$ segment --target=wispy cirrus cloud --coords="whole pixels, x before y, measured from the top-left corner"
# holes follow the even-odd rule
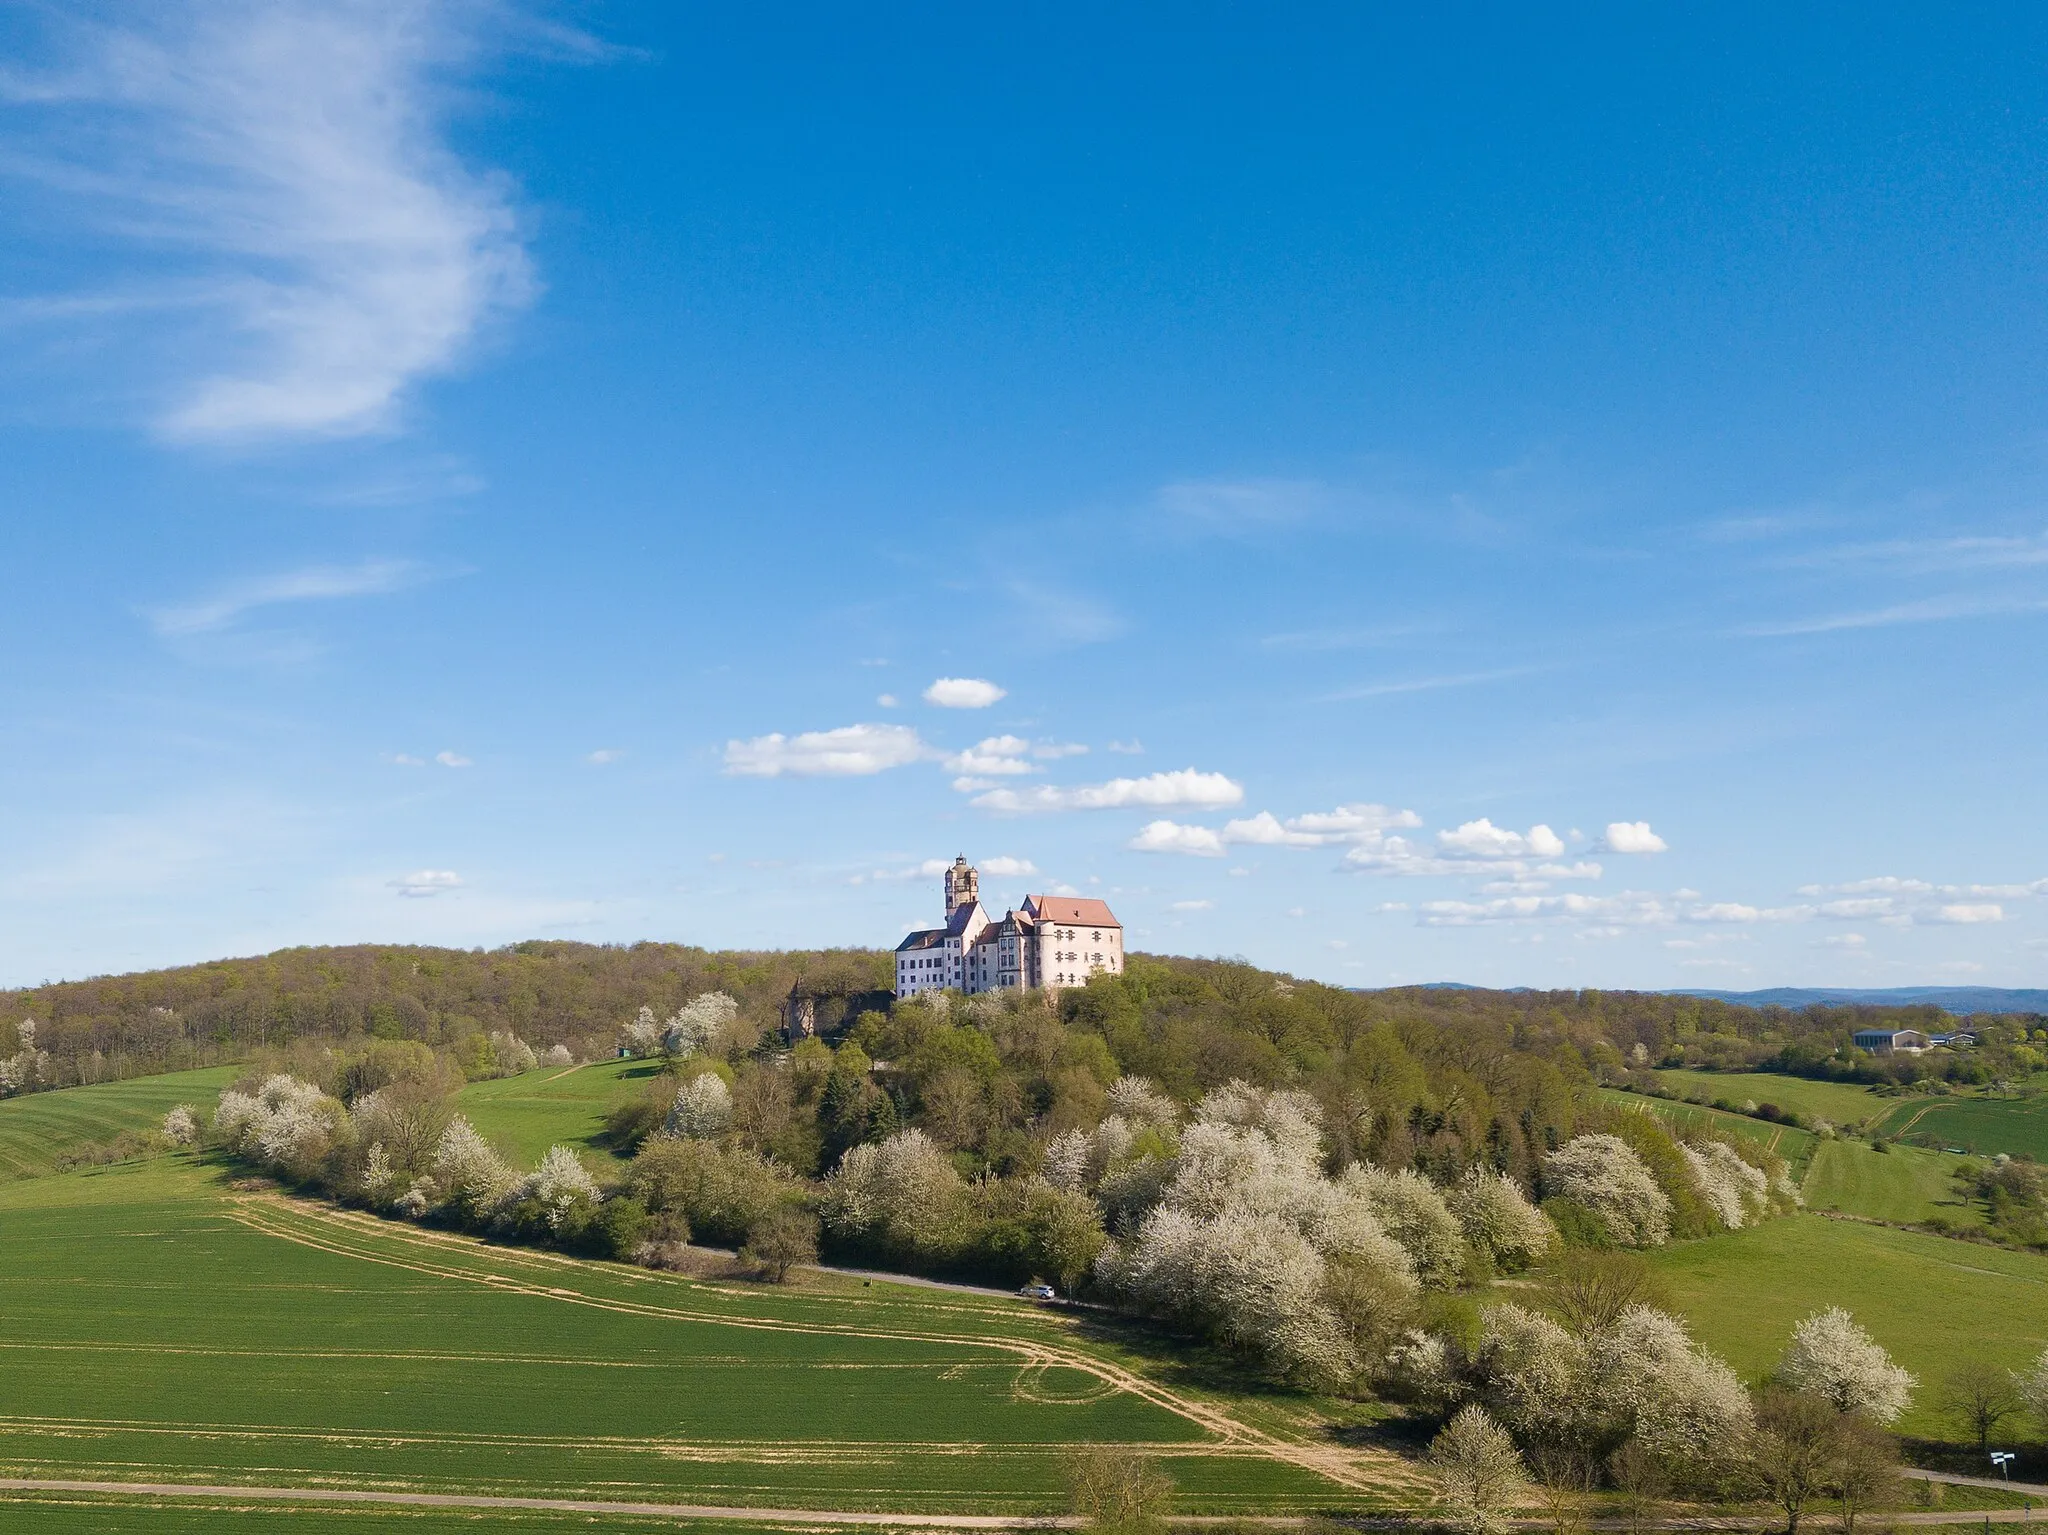
[[[1346,688],[1318,696],[1314,702],[1339,702],[1482,685],[1529,675],[1541,668],[1527,666],[1514,667],[1382,682]]]
[[[2011,616],[2048,610],[2048,599],[1952,595],[1919,599],[1879,608],[1752,624],[1735,632],[1744,637],[1786,637],[1973,618]]]
[[[450,78],[479,56],[486,28],[503,30],[512,11],[483,3],[428,6],[385,0],[316,6],[249,0],[197,0],[119,10],[112,24],[51,11],[47,66],[0,79],[0,94],[16,109],[5,138],[5,170],[43,193],[52,224],[81,224],[133,254],[147,277],[122,289],[45,300],[44,323],[151,324],[157,358],[155,427],[174,441],[354,436],[390,427],[407,386],[454,366],[490,320],[528,303],[536,292],[513,189],[505,177],[464,166],[445,132]]]
[[[432,579],[424,567],[411,560],[372,559],[345,566],[323,565],[254,578],[226,585],[211,596],[191,603],[146,610],[145,615],[159,636],[173,638],[223,630],[254,610],[309,601],[326,601],[392,593]]]

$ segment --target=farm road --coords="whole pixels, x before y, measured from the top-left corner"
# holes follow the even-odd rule
[[[391,1491],[20,1478],[0,1479],[0,1492],[91,1493],[151,1497],[457,1508],[561,1512],[793,1525],[986,1530],[1067,1530],[1087,1522],[1078,1516],[1032,1516],[905,1514],[807,1509],[778,1509]],[[1892,1515],[1891,1524],[1918,1526],[2035,1522],[2035,1509],[2004,1509],[1988,1511],[1947,1511]],[[1656,1520],[1638,1527],[1679,1531],[1753,1531],[1755,1517]],[[1183,1516],[1177,1523],[1299,1526],[1305,1516]],[[1423,1521],[1395,1517],[1339,1518],[1335,1522],[1373,1531],[1423,1528]],[[1588,1528],[1602,1531],[1631,1529],[1626,1520],[1589,1520]],[[1526,1518],[1510,1521],[1515,1529],[1548,1529],[1550,1520]]]

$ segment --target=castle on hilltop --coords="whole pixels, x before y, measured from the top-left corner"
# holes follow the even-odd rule
[[[1094,973],[1120,973],[1124,963],[1122,927],[1105,902],[1082,897],[1027,895],[1023,907],[992,920],[979,902],[978,873],[961,854],[944,874],[946,918],[943,926],[910,933],[896,948],[896,998],[905,998],[930,990],[956,990],[970,995],[1008,989],[1043,988],[1050,991],[1084,983]]]

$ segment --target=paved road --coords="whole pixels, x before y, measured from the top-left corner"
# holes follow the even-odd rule
[[[1906,1467],[1901,1474],[1910,1478],[1954,1485],[2000,1489],[2048,1499],[2048,1485],[2013,1481],[1992,1477],[1982,1477],[1939,1472]]]

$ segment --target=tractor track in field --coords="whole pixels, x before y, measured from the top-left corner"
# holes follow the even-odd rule
[[[1082,1350],[1033,1339],[741,1316],[677,1304],[604,1296],[539,1281],[589,1272],[580,1260],[534,1250],[490,1248],[472,1238],[436,1232],[267,1194],[240,1197],[228,1205],[228,1217],[254,1230],[335,1255],[516,1294],[629,1315],[759,1331],[965,1347],[1011,1355],[1024,1366],[1023,1376],[1034,1380],[1053,1367],[1075,1370],[1170,1413],[1214,1436],[1221,1448],[1247,1450],[1289,1464],[1356,1492],[1412,1491],[1427,1496],[1420,1475],[1389,1452],[1351,1450],[1290,1440],[1241,1422],[1218,1405],[1185,1395]],[[475,1269],[450,1260],[457,1254],[541,1273],[537,1279]],[[624,1271],[617,1277],[639,1283],[685,1283],[652,1272]],[[986,1316],[979,1308],[934,1306],[933,1310],[958,1310]],[[367,1250],[368,1242],[387,1250]]]

